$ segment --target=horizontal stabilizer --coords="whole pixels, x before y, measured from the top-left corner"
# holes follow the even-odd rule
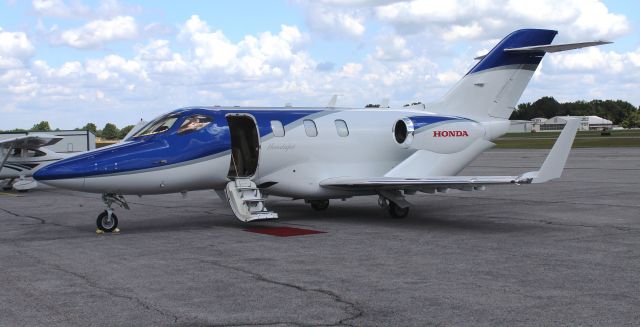
[[[513,48],[507,48],[502,51],[512,53],[544,52],[549,53],[559,52],[589,47],[602,45],[614,43],[609,41],[602,41],[595,41],[572,43],[550,45],[542,45],[532,46]],[[487,54],[481,55],[474,58],[476,60],[481,60],[485,58]]]
[[[508,48],[504,49],[504,52],[513,52],[511,53],[520,52],[544,52],[551,53],[571,50],[588,47],[603,45],[613,43],[608,41],[589,41],[591,42],[568,43],[564,44],[546,45],[529,46],[525,47],[513,48]]]

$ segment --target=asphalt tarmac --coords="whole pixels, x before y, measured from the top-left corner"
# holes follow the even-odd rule
[[[212,191],[192,192],[185,199],[179,194],[129,198],[131,210],[118,209],[121,233],[108,235],[95,234],[95,218],[103,208],[99,196],[45,187],[25,193],[0,193],[0,326],[401,326],[594,325],[599,326],[640,325],[640,148],[574,149],[562,178],[545,184],[495,187],[486,191],[409,196],[414,205],[408,219],[393,219],[377,206],[377,197],[365,197],[333,202],[327,211],[316,212],[303,202],[271,197],[267,207],[280,213],[279,222],[248,225],[237,220],[228,207]],[[482,155],[461,174],[493,175],[516,174],[537,169],[544,159],[546,150],[492,150]],[[245,228],[266,226],[295,227],[326,232],[302,236],[282,237],[246,232]]]

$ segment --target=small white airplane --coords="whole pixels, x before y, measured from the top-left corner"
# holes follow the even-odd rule
[[[23,192],[37,187],[37,182],[29,179],[36,170],[49,163],[68,157],[69,155],[55,152],[43,147],[55,144],[64,138],[42,134],[32,134],[9,139],[0,140],[0,186],[4,190],[14,189]]]
[[[433,193],[455,189],[467,191],[482,190],[488,185],[541,183],[560,177],[578,127],[578,121],[569,121],[539,170],[516,176],[456,176],[459,172],[480,154],[495,145],[491,141],[506,133],[510,124],[508,118],[545,53],[561,51],[609,43],[604,41],[550,45],[557,32],[552,30],[526,29],[513,32],[501,41],[486,55],[437,103],[426,106],[422,104],[394,109],[380,108],[289,107],[273,108],[233,107],[186,107],[160,116],[120,144],[92,151],[53,163],[37,171],[34,176],[39,181],[53,186],[87,192],[101,193],[107,209],[98,216],[97,228],[106,232],[115,230],[119,221],[112,208],[114,203],[129,209],[124,196],[184,192],[214,188],[222,199],[227,199],[235,215],[243,222],[277,218],[277,214],[266,209],[264,196],[268,194],[306,200],[316,210],[326,210],[330,200],[369,195],[379,195],[379,204],[396,218],[408,215],[410,204],[404,197],[418,192]]]

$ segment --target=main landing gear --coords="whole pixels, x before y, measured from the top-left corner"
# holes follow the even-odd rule
[[[405,218],[409,214],[410,208],[409,203],[405,200],[403,195],[394,193],[393,194],[389,193],[390,194],[380,195],[378,201],[378,205],[382,208],[386,209],[393,218]],[[384,195],[390,195],[388,197]]]
[[[309,200],[308,202],[315,211],[322,211],[326,210],[329,206],[329,200],[327,199],[325,200]]]
[[[102,196],[102,200],[108,208],[100,214],[97,218],[96,223],[98,230],[107,233],[113,232],[117,230],[118,223],[118,219],[113,211],[112,206],[114,203],[125,209],[130,209],[124,197],[121,195],[110,193],[104,193]]]

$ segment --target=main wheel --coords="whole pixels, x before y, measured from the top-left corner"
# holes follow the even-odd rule
[[[391,201],[389,201],[389,203],[388,210],[391,216],[395,218],[404,218],[408,215],[410,207],[402,208],[398,206],[398,205]]]
[[[117,216],[113,213],[111,214],[111,218],[110,220],[107,212],[105,209],[105,211],[101,213],[98,217],[96,222],[97,226],[97,228],[103,231],[108,233],[112,232],[117,228],[118,222]]]
[[[323,211],[327,209],[329,205],[329,200],[313,200],[308,202],[310,203],[310,204],[313,209],[317,211]]]

